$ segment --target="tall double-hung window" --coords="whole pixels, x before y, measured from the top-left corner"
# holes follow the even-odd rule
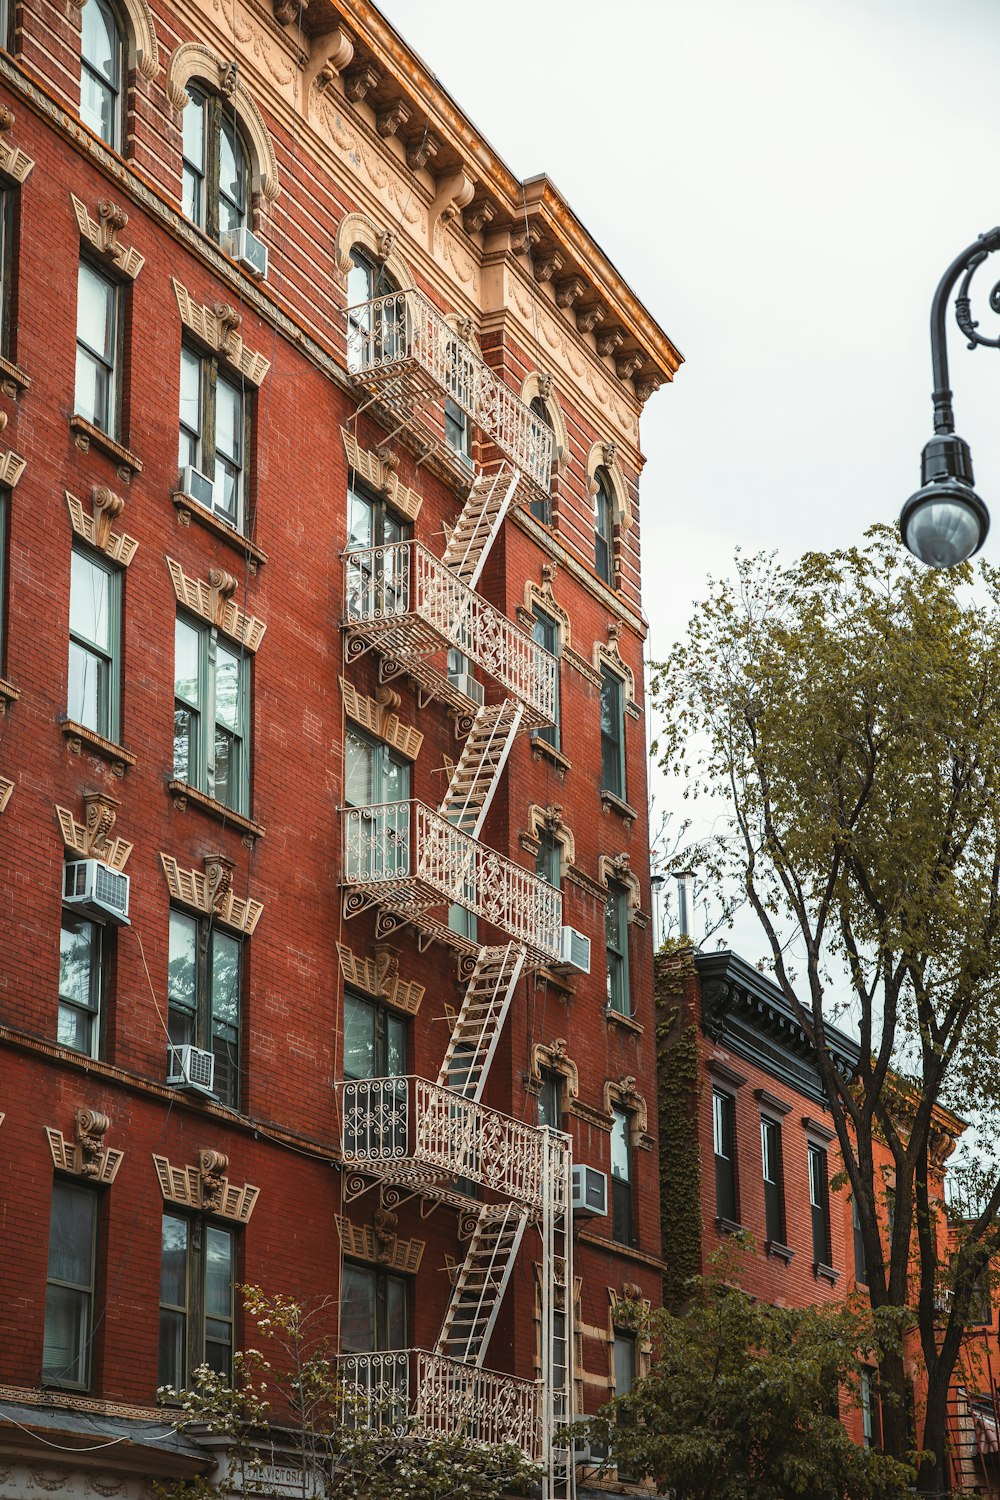
[[[94,1191],[58,1179],[53,1186],[51,1203],[42,1372],[43,1384],[85,1391],[90,1385],[91,1349],[94,1327],[95,1273],[98,1199]]]
[[[348,823],[346,855],[347,874],[356,878],[381,879],[404,875],[409,872],[410,764],[385,744],[349,724],[345,739],[345,799]]]
[[[124,135],[124,94],[125,56],[124,31],[116,10],[107,0],[85,0],[82,13],[80,116],[84,123],[113,150],[121,152]]]
[[[182,203],[184,214],[215,240],[246,225],[249,211],[249,179],[248,156],[235,120],[233,107],[227,100],[192,86],[188,90],[189,100],[182,113]]]
[[[217,517],[239,531],[246,531],[246,454],[249,447],[247,403],[241,386],[220,373],[218,360],[183,346],[181,355],[178,464],[181,471],[190,466],[210,480],[212,494],[207,506]]]
[[[169,1212],[162,1219],[158,1385],[181,1390],[193,1384],[195,1370],[203,1363],[227,1380],[231,1377],[234,1333],[235,1236],[231,1230],[199,1216],[186,1216]]]
[[[236,644],[230,644],[212,625],[179,615],[175,629],[174,777],[192,786],[239,814],[247,814],[249,803],[249,663]]]
[[[558,659],[560,648],[560,629],[556,620],[536,605],[533,609],[532,639],[535,643],[556,659],[555,688],[555,722],[534,731],[533,738],[543,740],[555,749],[560,748],[560,676]]]
[[[601,671],[601,696],[600,700],[602,773],[601,788],[622,801],[626,796],[624,704],[624,682],[621,676],[604,665]]]
[[[101,273],[85,259],[79,262],[78,282],[75,397],[76,413],[111,438],[118,439],[120,430],[120,382],[124,289],[119,283]]]
[[[92,730],[109,740],[117,742],[120,735],[120,678],[121,572],[81,547],[74,546],[71,556],[70,631],[67,713],[70,720]]]
[[[224,1104],[239,1105],[241,1008],[241,943],[211,920],[172,910],[170,914],[168,962],[168,1026],[171,1048],[195,1046],[214,1054],[214,1093]]]

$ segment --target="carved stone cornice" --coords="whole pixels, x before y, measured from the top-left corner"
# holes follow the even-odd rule
[[[24,151],[14,145],[6,139],[7,134],[12,128],[15,122],[15,115],[7,106],[0,106],[0,174],[22,185],[34,167],[34,161]]]
[[[417,520],[423,501],[423,496],[416,490],[405,485],[400,481],[396,472],[397,463],[396,456],[386,449],[375,452],[361,447],[349,429],[341,428],[342,436],[349,469],[376,493],[384,497],[391,507],[410,521]]]
[[[463,212],[463,226],[468,234],[477,234],[484,230],[496,218],[496,210],[493,204],[485,199],[480,199],[470,204]]]
[[[160,859],[172,900],[205,915],[213,915],[221,923],[247,936],[252,936],[263,912],[263,903],[249,897],[239,898],[232,889],[233,862],[220,855],[205,855],[203,872],[192,869],[182,869],[174,857],[160,852]]]
[[[376,130],[380,137],[388,138],[398,133],[401,127],[408,123],[412,114],[411,108],[404,100],[397,98],[390,103],[387,107],[378,111],[376,115]]]
[[[92,491],[91,514],[87,514],[83,502],[66,490],[65,494],[73,531],[92,546],[126,569],[131,563],[139,542],[125,533],[112,532],[112,524],[122,513],[126,502],[106,486],[94,486]]]
[[[400,1238],[397,1233],[397,1216],[389,1210],[378,1208],[372,1225],[357,1225],[345,1216],[335,1215],[335,1221],[344,1254],[356,1259],[383,1266],[391,1270],[413,1274],[419,1270],[426,1244],[424,1240]]]
[[[425,986],[401,978],[399,974],[399,950],[386,943],[376,943],[372,957],[360,958],[346,945],[338,943],[337,948],[339,966],[344,983],[367,993],[384,999],[390,1005],[410,1015],[417,1015],[425,993]]]
[[[417,172],[425,168],[430,160],[436,157],[440,149],[438,139],[426,129],[420,137],[415,137],[407,144],[405,154],[407,164],[411,171]]]
[[[85,859],[96,858],[115,871],[123,871],[134,845],[120,837],[109,838],[117,819],[118,800],[102,792],[84,794],[84,820],[80,824],[69,809],[56,805],[55,810],[65,846]]]
[[[164,1201],[207,1213],[245,1225],[250,1219],[261,1189],[248,1183],[240,1187],[230,1182],[227,1174],[229,1162],[226,1154],[213,1150],[204,1150],[200,1153],[198,1165],[173,1166],[166,1157],[153,1154],[154,1165]]]
[[[399,705],[399,697],[389,688],[379,687],[375,699],[360,693],[342,676],[340,682],[347,717],[390,745],[410,760],[417,759],[425,736],[413,726],[404,725],[395,710]]]
[[[10,800],[13,793],[15,784],[13,780],[0,776],[0,813],[3,813]]]
[[[556,304],[560,309],[569,310],[583,296],[587,289],[587,284],[581,276],[575,274],[556,282],[555,297]]]
[[[171,278],[182,322],[201,343],[217,354],[257,388],[262,384],[270,367],[270,361],[263,355],[249,351],[238,331],[242,323],[240,312],[220,300],[210,307],[194,302],[186,288],[175,278]]]
[[[382,72],[371,63],[366,63],[356,68],[353,68],[344,74],[344,95],[352,103],[360,103],[368,93],[378,88],[383,76]]]
[[[211,569],[208,581],[189,577],[178,562],[167,556],[166,560],[178,603],[215,626],[253,653],[257,652],[266,630],[266,624],[256,617],[245,613],[235,603],[233,596],[238,586],[237,579],[220,569]]]
[[[578,331],[585,334],[592,332],[598,325],[602,323],[606,315],[606,309],[599,303],[591,303],[576,309],[575,320]]]
[[[81,238],[89,243],[93,250],[100,256],[108,259],[121,274],[134,281],[145,264],[145,258],[133,247],[126,246],[119,242],[118,235],[128,224],[128,216],[123,209],[106,198],[97,202],[97,220],[92,218],[85,204],[72,193],[71,199]]]
[[[77,1109],[75,1117],[75,1143],[66,1141],[61,1131],[53,1127],[44,1127],[54,1167],[58,1171],[84,1179],[98,1185],[109,1186],[113,1183],[124,1158],[124,1150],[112,1148],[105,1145],[103,1139],[110,1125],[109,1117],[99,1112],[82,1107]]]

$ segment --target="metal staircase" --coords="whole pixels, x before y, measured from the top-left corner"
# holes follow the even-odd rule
[[[478,1367],[482,1366],[485,1353],[513,1267],[528,1217],[527,1208],[512,1204],[485,1207],[480,1209],[465,1259],[457,1275],[449,1304],[434,1351]]]
[[[479,709],[439,809],[442,816],[472,838],[478,837],[524,715],[523,705],[509,698],[497,705],[487,705]]]
[[[494,474],[481,474],[475,479],[445,550],[443,561],[469,588],[475,589],[490,549],[498,533],[521,479],[520,472],[505,462]]]
[[[504,947],[484,947],[480,951],[459,1012],[437,1080],[439,1084],[478,1102],[481,1098],[487,1075],[525,958],[525,949],[512,941]]]

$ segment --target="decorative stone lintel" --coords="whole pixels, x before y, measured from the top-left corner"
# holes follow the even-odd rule
[[[249,1222],[261,1189],[248,1183],[240,1187],[228,1180],[228,1157],[223,1153],[212,1150],[202,1150],[197,1165],[173,1166],[166,1157],[153,1154],[153,1162],[164,1201],[215,1215],[244,1225]]]
[[[105,793],[85,793],[84,798],[84,821],[80,824],[69,809],[56,805],[55,810],[65,846],[86,859],[95,858],[116,871],[123,871],[134,845],[118,836],[111,840],[110,835],[117,819],[118,800]]]
[[[15,784],[13,780],[0,776],[0,813],[3,813],[13,793]]]
[[[79,755],[83,753],[85,747],[112,763],[112,770],[115,775],[120,777],[124,775],[126,769],[135,765],[138,758],[123,747],[107,739],[91,729],[67,718],[60,722],[60,731],[66,739],[69,753]]]
[[[836,1138],[836,1132],[820,1121],[811,1116],[802,1116],[802,1124],[806,1133],[825,1145],[832,1143]]]
[[[395,710],[399,705],[398,695],[385,687],[378,689],[376,699],[359,693],[345,678],[339,678],[347,716],[378,738],[383,739],[411,761],[418,757],[424,738],[424,734],[412,726],[404,725]]]
[[[74,437],[74,443],[82,452],[88,452],[92,444],[116,463],[116,473],[123,482],[129,483],[133,475],[139,475],[143,470],[142,463],[135,454],[76,412],[70,419],[69,425]]]
[[[0,448],[0,484],[7,488],[12,489],[16,486],[26,468],[27,460],[13,450]],[[7,425],[5,412],[0,414],[3,419],[0,423],[0,432]]]
[[[537,761],[544,760],[550,762],[554,769],[558,778],[562,781],[568,771],[572,769],[572,761],[559,750],[537,734],[532,734],[531,739],[531,748],[532,758]]]
[[[128,215],[120,206],[107,199],[100,199],[97,204],[97,220],[92,218],[86,205],[72,193],[71,199],[81,238],[89,243],[96,253],[110,260],[120,274],[134,281],[145,264],[145,258],[135,248],[119,243],[118,234],[128,225]]]
[[[124,510],[124,500],[106,486],[93,486],[91,514],[87,514],[82,501],[66,490],[65,494],[73,530],[78,536],[125,568],[131,563],[138,546],[138,541],[125,533],[112,532],[112,523]]]
[[[7,106],[0,106],[0,174],[22,185],[34,167],[34,161],[24,151],[5,140],[7,132],[11,130],[15,122],[15,115]]]
[[[417,1015],[425,993],[425,986],[399,978],[399,950],[385,943],[376,943],[373,957],[360,958],[348,947],[338,942],[337,947],[339,967],[345,984],[358,988],[371,995],[384,998],[390,1005],[411,1015]]]
[[[249,350],[238,332],[242,322],[241,314],[229,305],[220,301],[211,306],[195,303],[185,287],[175,278],[171,278],[182,322],[199,341],[221,357],[257,388],[262,384],[270,367],[270,361],[262,355]]]
[[[416,521],[423,502],[423,497],[418,491],[403,484],[395,473],[398,462],[397,456],[386,448],[375,452],[362,448],[348,428],[341,428],[342,435],[349,468],[378,494],[384,497],[393,508],[410,521]]]
[[[840,1278],[841,1273],[837,1270],[823,1263],[817,1262],[813,1267],[815,1277],[826,1281],[832,1286],[836,1285]]]
[[[265,908],[259,900],[237,897],[232,888],[233,863],[221,855],[205,856],[205,871],[182,869],[174,857],[160,852],[160,858],[171,899],[204,915],[214,915],[221,923],[250,937],[253,933]]]
[[[320,94],[324,93],[349,65],[353,58],[355,47],[353,38],[341,27],[337,26],[325,33],[312,39],[309,59],[304,70],[302,95],[307,101],[314,86]]]
[[[771,1240],[765,1240],[765,1250],[767,1255],[782,1260],[787,1266],[794,1257],[795,1253],[793,1249],[777,1241]]]
[[[20,696],[20,690],[12,683],[0,677],[0,717],[6,712],[7,706],[17,701]]]
[[[595,688],[601,688],[601,678],[599,669],[595,670],[585,657],[570,646],[564,646],[560,654],[560,660],[574,670]]]
[[[178,562],[167,556],[166,560],[178,603],[215,626],[254,654],[258,649],[267,628],[264,622],[240,609],[232,598],[239,584],[234,577],[221,569],[211,569],[208,581],[189,577]]]
[[[0,391],[14,401],[31,386],[31,381],[28,375],[14,362],[0,355]]]
[[[599,677],[603,665],[606,665],[625,680],[627,704],[634,704],[640,714],[641,710],[636,702],[635,676],[631,668],[621,655],[620,640],[622,626],[620,620],[609,621],[607,628],[608,639],[607,644],[596,642],[593,647],[592,656],[592,664],[595,672]]]
[[[400,1238],[396,1232],[397,1216],[389,1210],[378,1208],[375,1213],[374,1223],[370,1225],[357,1225],[345,1216],[334,1216],[344,1254],[353,1258],[384,1266],[392,1270],[413,1274],[419,1270],[426,1244],[423,1240]]]
[[[75,1143],[66,1141],[61,1131],[53,1127],[44,1127],[55,1170],[87,1180],[96,1185],[109,1186],[113,1183],[124,1158],[124,1151],[103,1145],[103,1138],[110,1125],[109,1117],[95,1110],[78,1108],[75,1117]]]

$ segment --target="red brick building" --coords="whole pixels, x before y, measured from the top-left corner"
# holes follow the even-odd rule
[[[0,1494],[21,1494],[29,1468],[89,1493],[139,1493],[140,1475],[196,1472],[210,1461],[192,1445],[167,1438],[157,1386],[184,1383],[202,1358],[224,1371],[245,1335],[236,1282],[304,1298],[340,1297],[340,1347],[363,1388],[389,1387],[432,1425],[436,1389],[469,1391],[484,1440],[498,1421],[545,1467],[547,1495],[573,1489],[554,1432],[571,1407],[591,1409],[632,1376],[644,1354],[614,1316],[622,1297],[659,1298],[660,1256],[639,545],[640,410],[681,358],[546,177],[520,182],[367,0],[10,2],[0,8],[0,268],[3,303],[0,402]],[[569,1154],[587,1173],[574,1214]]]

